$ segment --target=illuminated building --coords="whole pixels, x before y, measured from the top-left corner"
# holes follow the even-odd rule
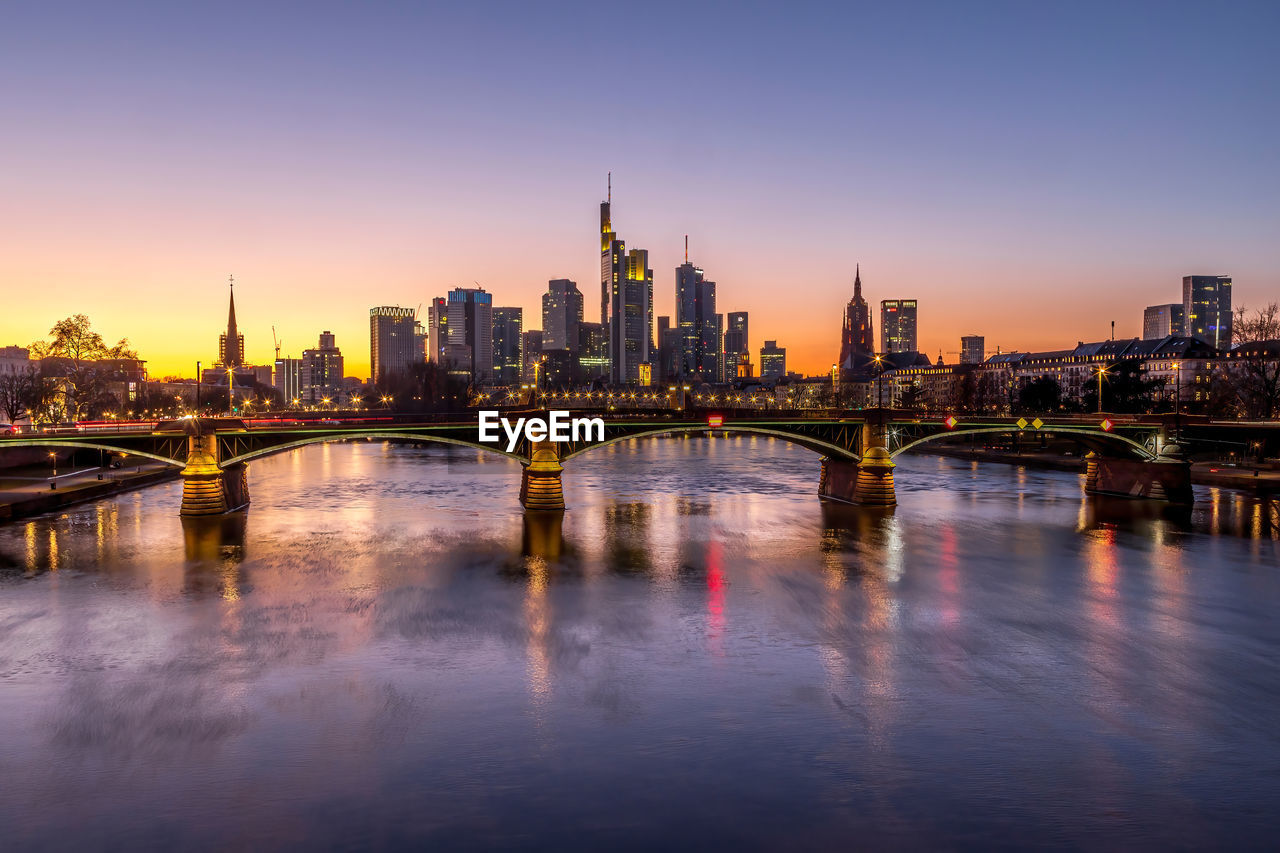
[[[1144,311],[1143,326],[1143,340],[1157,340],[1172,335],[1182,335],[1184,327],[1184,306],[1180,303],[1147,306]]]
[[[450,374],[477,384],[493,381],[492,296],[481,288],[456,288],[449,293],[447,310],[448,340],[446,359]]]
[[[985,337],[980,335],[970,335],[961,337],[960,364],[981,364],[985,359]]]
[[[855,271],[854,294],[846,306],[843,321],[841,352],[838,364],[843,371],[862,371],[875,354],[873,333],[869,306],[861,293],[860,266]]]
[[[535,379],[535,367],[542,354],[543,331],[539,330],[524,331],[522,337],[522,355],[523,359],[522,382],[531,384]]]
[[[686,236],[686,258],[684,263],[676,268],[675,305],[675,326],[679,330],[681,342],[680,378],[716,383],[722,380],[721,359],[721,334],[720,317],[716,312],[716,283],[706,279],[704,271],[688,261]]]
[[[1192,275],[1183,277],[1183,298],[1184,334],[1201,340],[1216,348],[1224,350],[1229,349],[1232,341],[1232,300],[1231,296],[1232,278],[1226,275],[1211,276]]]
[[[428,320],[426,354],[427,360],[440,364],[444,363],[448,341],[447,336],[447,300],[442,297],[431,298],[428,309]]]
[[[608,200],[601,204],[601,321],[610,331],[609,353],[611,380],[616,385],[635,384],[639,381],[639,364],[651,362],[652,338],[653,271],[648,267],[648,251],[641,249],[628,250],[612,229],[611,216],[611,177]]]
[[[676,381],[680,378],[681,356],[681,341],[679,329],[672,326],[670,316],[658,316],[657,321],[657,361],[655,367],[655,372],[659,381],[664,382],[671,382]]]
[[[493,309],[492,347],[493,351],[493,382],[504,385],[514,385],[520,383],[523,371],[522,308],[516,307],[498,307]]]
[[[579,326],[584,316],[584,299],[575,282],[565,279],[549,280],[547,292],[542,295],[543,351],[566,350],[576,354],[579,346]]]
[[[776,341],[767,339],[760,351],[760,379],[778,379],[786,376],[786,348],[778,347]]]
[[[414,309],[395,306],[381,306],[370,309],[370,338],[372,379],[377,384],[392,377],[405,374],[411,365],[421,360],[421,356],[415,353],[415,313]]]
[[[881,301],[881,336],[886,353],[908,353],[917,352],[917,301],[912,299]]]
[[[276,358],[274,365],[272,380],[272,385],[280,394],[285,407],[289,407],[294,399],[302,400],[302,368],[303,360],[295,358]]]
[[[317,347],[303,351],[299,373],[299,397],[305,402],[313,404],[319,403],[326,398],[332,398],[342,389],[344,373],[344,359],[332,333],[327,330],[320,334]]]
[[[230,282],[230,297],[227,331],[219,337],[219,356],[216,366],[222,368],[233,367],[241,367],[244,363],[244,336],[238,332],[234,301],[234,282],[233,277]]]
[[[609,336],[607,327],[601,324],[584,322],[579,324],[579,344],[577,352],[579,370],[580,381],[593,382],[607,379],[610,374],[609,345]]]
[[[723,359],[724,381],[731,381],[735,378],[751,378],[749,353],[748,312],[729,312],[723,338]],[[742,373],[743,354],[747,354],[746,364],[748,369],[747,374]]]

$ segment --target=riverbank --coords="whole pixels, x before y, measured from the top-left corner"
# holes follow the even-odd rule
[[[171,481],[179,477],[178,468],[160,464],[137,465],[130,469],[89,469],[58,477],[56,490],[49,487],[47,478],[40,478],[28,483],[6,482],[0,489],[0,523],[52,512],[66,507],[159,483]]]
[[[1084,460],[1078,457],[1065,456],[1060,453],[1027,451],[1019,454],[994,450],[934,446],[918,452],[925,455],[935,455],[966,460],[1025,466],[1033,468],[1082,473],[1084,469]],[[1227,467],[1220,463],[1198,462],[1192,465],[1192,484],[1236,489],[1258,494],[1269,493],[1280,493],[1280,471]]]

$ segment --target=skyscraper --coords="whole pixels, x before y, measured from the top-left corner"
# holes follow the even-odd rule
[[[575,282],[567,279],[549,280],[547,292],[542,295],[542,315],[543,351],[566,350],[576,354],[579,347],[579,324],[584,320],[584,299]]]
[[[786,348],[778,347],[776,341],[766,340],[760,351],[760,375],[762,379],[786,377]]]
[[[446,358],[450,373],[477,384],[489,382],[493,380],[493,340],[492,295],[480,288],[456,288],[448,294],[447,316],[448,330],[448,344]]]
[[[724,330],[722,367],[723,373],[723,381],[729,382],[736,378],[748,378],[738,376],[742,353],[749,353],[748,312],[729,312],[727,316],[727,325]]]
[[[607,327],[603,324],[583,322],[579,326],[579,344],[577,352],[578,372],[580,381],[591,382],[608,379],[610,372],[609,347],[609,336]]]
[[[985,337],[978,335],[970,335],[961,337],[961,351],[960,364],[982,364],[985,360]]]
[[[1183,310],[1185,335],[1195,337],[1221,350],[1229,349],[1232,341],[1232,301],[1231,297],[1232,279],[1229,275],[1192,275],[1183,277]]]
[[[681,339],[680,371],[682,379],[698,379],[705,382],[719,382],[721,378],[720,364],[721,340],[716,311],[716,283],[705,278],[704,271],[687,261],[687,242],[685,263],[676,268],[676,307],[675,324]]]
[[[287,358],[277,358],[274,363],[273,376],[273,386],[281,395],[285,407],[289,407],[294,399],[301,399],[302,384],[301,386],[302,359]]]
[[[609,355],[612,382],[616,384],[635,384],[639,382],[641,365],[651,362],[652,336],[653,273],[648,264],[648,251],[641,249],[626,250],[624,241],[618,239],[611,225],[611,174],[608,200],[601,204],[601,319],[610,334]]]
[[[869,305],[861,294],[860,264],[855,271],[854,294],[848,303],[844,313],[841,350],[839,362],[840,369],[851,370],[862,367],[874,354],[874,340]]]
[[[913,299],[881,300],[881,335],[885,351],[889,353],[910,353],[917,352],[917,301]]]
[[[426,353],[427,360],[440,365],[444,365],[446,354],[446,348],[448,343],[447,330],[447,300],[442,297],[431,298],[428,309],[428,326],[427,333],[428,337]]]
[[[498,307],[493,309],[492,341],[493,357],[493,376],[496,383],[504,385],[514,385],[520,383],[523,370],[522,307]]]
[[[230,291],[230,298],[227,331],[219,337],[219,354],[218,367],[229,368],[240,367],[244,365],[244,337],[238,332],[234,301],[234,280],[232,276],[229,281]]]
[[[415,313],[413,309],[396,306],[381,306],[370,309],[370,337],[372,378],[375,384],[406,373],[410,365],[420,360],[414,354],[415,330]]]
[[[1172,303],[1145,307],[1143,323],[1143,340],[1157,340],[1172,335],[1179,336],[1183,335],[1184,321],[1184,307],[1182,303]]]

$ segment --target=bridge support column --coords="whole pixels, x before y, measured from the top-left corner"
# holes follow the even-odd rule
[[[1166,501],[1181,504],[1193,504],[1190,463],[1181,457],[1180,449],[1171,443],[1156,460],[1121,459],[1098,457],[1088,462],[1086,472],[1086,492]]]
[[[247,463],[239,463],[222,469],[224,494],[228,511],[246,508],[250,501],[247,474]]]
[[[820,479],[818,493],[820,498],[851,503],[856,501],[856,485],[859,473],[857,464],[851,461],[824,456],[821,461]]]
[[[186,465],[181,472],[183,483],[183,498],[180,512],[181,516],[195,516],[218,515],[226,512],[228,507],[223,472],[218,465],[216,435],[192,435],[188,437],[188,452]]]
[[[896,467],[885,447],[871,447],[864,451],[863,457],[859,465],[855,491],[855,499],[858,504],[877,506],[896,506],[896,494],[892,469]]]
[[[520,496],[521,504],[528,510],[544,510],[561,511],[565,509],[561,478],[563,467],[560,463],[558,445],[550,441],[534,442],[531,462],[523,468]]]
[[[1086,493],[1094,493],[1097,491],[1098,479],[1098,463],[1099,457],[1097,453],[1091,450],[1087,452],[1084,458],[1086,463],[1085,474],[1085,489]]]

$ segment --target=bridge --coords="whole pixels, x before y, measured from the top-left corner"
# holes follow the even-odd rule
[[[1108,418],[922,418],[906,412],[875,408],[865,411],[764,414],[754,411],[723,411],[715,415],[679,416],[676,412],[604,418],[604,433],[568,442],[530,441],[522,435],[514,447],[480,441],[476,419],[418,422],[387,418],[306,422],[284,419],[248,421],[230,418],[188,419],[160,423],[144,431],[117,429],[0,436],[0,447],[83,448],[150,458],[180,469],[184,485],[181,515],[217,515],[249,505],[247,466],[252,460],[312,444],[372,439],[458,445],[503,455],[522,464],[521,502],[529,510],[564,510],[561,476],[566,463],[574,464],[596,447],[644,437],[724,431],[768,436],[807,448],[822,457],[818,491],[821,498],[871,506],[892,506],[896,501],[893,473],[896,456],[948,437],[1066,437],[1086,448],[1086,490],[1190,503],[1190,470],[1165,421],[1118,417]],[[510,415],[537,416],[546,412],[525,410]]]

